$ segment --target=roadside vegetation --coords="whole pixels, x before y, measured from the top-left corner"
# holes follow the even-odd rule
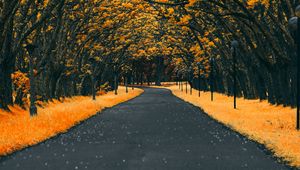
[[[187,94],[185,90],[181,91],[178,86],[169,84],[164,88],[170,89],[174,95],[190,103],[203,109],[205,113],[226,126],[265,146],[270,150],[278,157],[286,161],[293,166],[300,167],[300,132],[296,130],[295,123],[296,116],[295,113],[295,109],[281,105],[276,106],[272,105],[266,101],[254,100],[250,100],[242,98],[237,99],[238,106],[237,110],[233,108],[233,97],[218,93],[214,93],[214,101],[211,101],[211,93],[202,91],[199,98],[197,90],[193,90],[191,96],[189,89]]]
[[[52,102],[43,104],[38,109],[39,114],[35,117],[31,118],[27,111],[18,106],[10,107],[11,112],[4,111],[0,111],[0,155],[6,155],[29,146],[37,144],[58,134],[67,132],[68,129],[97,114],[100,114],[103,109],[111,107],[131,99],[141,94],[143,91],[140,89],[131,90],[131,88],[127,94],[124,87],[119,87],[118,96],[111,92],[96,97],[96,101],[89,97],[80,96],[71,98],[65,98],[64,101],[53,100]]]

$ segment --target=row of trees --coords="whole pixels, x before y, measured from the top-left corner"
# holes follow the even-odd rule
[[[180,27],[166,20],[163,24],[158,10],[145,1],[139,0],[131,1],[87,0],[2,0],[0,3],[0,35],[0,45],[1,49],[0,58],[0,108],[7,109],[9,105],[17,104],[23,106],[28,105],[29,93],[33,91],[33,97],[42,102],[76,95],[89,95],[92,91],[92,85],[97,87],[108,82],[112,88],[117,88],[113,82],[116,76],[119,81],[123,76],[130,80],[135,79],[142,83],[145,74],[148,82],[153,80],[152,76],[161,77],[164,64],[163,56],[170,56],[172,48],[170,42],[175,41],[171,36],[180,36]],[[161,84],[159,77],[156,84]],[[152,70],[157,70],[153,74]]]
[[[44,0],[0,0],[0,108],[7,109],[9,105],[18,104],[22,106],[27,104],[29,89],[34,90],[38,101],[46,101],[56,98],[91,94],[93,86],[97,87],[108,82],[113,88],[117,88],[113,82],[115,76],[119,81],[122,77],[135,82],[155,81],[158,86],[162,80],[188,79],[192,86],[199,89],[194,82],[201,79],[201,88],[209,89],[208,77],[214,69],[214,86],[220,92],[231,95],[233,79],[232,74],[232,60],[229,42],[234,39],[239,40],[238,70],[237,74],[239,95],[249,98],[268,99],[271,103],[291,105],[295,105],[296,74],[295,55],[293,44],[293,39],[287,28],[287,19],[294,15],[294,8],[298,2],[290,0],[270,1],[244,0],[217,1],[192,0],[186,1],[172,0]],[[31,56],[25,48],[29,46],[35,47]],[[30,72],[30,61],[32,61],[33,77],[28,76]],[[215,64],[212,70],[210,63],[210,58],[214,58]],[[200,68],[201,77],[196,76]]]
[[[258,98],[263,100],[266,99],[273,104],[296,105],[296,57],[293,37],[288,28],[288,19],[294,16],[294,9],[300,2],[289,0],[271,1],[261,1],[253,0],[243,1],[239,0],[221,1],[216,0],[204,1],[200,0],[186,1],[148,1],[148,2],[168,7],[173,7],[178,15],[186,15],[189,19],[186,25],[192,35],[191,39],[199,45],[196,49],[201,51],[200,58],[210,58],[215,59],[213,76],[214,76],[214,86],[218,92],[233,95],[233,60],[230,42],[235,39],[240,43],[237,60],[237,73],[238,91],[239,95],[251,99]],[[192,59],[193,62],[186,64],[185,69],[186,73],[185,79],[192,81],[188,68],[192,67],[195,74],[197,69],[194,65],[199,61]],[[200,77],[202,83],[202,89],[210,89],[208,76]],[[192,53],[193,47],[185,53],[186,59],[189,56],[198,56]],[[213,43],[211,50],[205,46]],[[194,78],[194,82],[198,80]]]

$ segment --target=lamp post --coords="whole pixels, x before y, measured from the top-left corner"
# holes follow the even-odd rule
[[[190,95],[192,95],[192,90],[193,86],[192,88],[193,82],[193,70],[192,65],[189,69],[188,75],[189,73],[188,78],[189,79],[191,83],[190,84]]]
[[[214,99],[214,89],[213,85],[214,79],[214,64],[215,60],[212,56],[210,59],[210,69],[211,67],[210,76],[210,85],[211,97],[211,101],[215,100]]]
[[[125,83],[126,89],[126,93],[128,93],[128,75],[126,70],[125,77]]]
[[[175,85],[178,86],[179,86],[178,79],[178,70],[176,71],[175,80]]]
[[[201,62],[199,62],[197,63],[198,69],[198,89],[199,87],[198,94],[199,98],[201,95],[201,80],[200,82],[201,78],[201,71],[202,67],[203,67]]]
[[[291,31],[296,32],[295,40],[297,48],[297,96],[296,103],[297,101],[296,122],[296,126],[297,130],[300,130],[300,113],[299,109],[300,105],[300,88],[299,90],[300,82],[300,77],[299,79],[300,73],[300,18],[300,6],[299,4],[296,8],[295,12],[296,16],[291,18],[289,21],[289,26],[291,30]]]
[[[236,70],[236,62],[237,52],[237,48],[239,44],[238,41],[235,40],[231,42],[232,51],[233,63],[233,84],[234,82],[233,86],[234,100],[234,109],[238,108],[237,107],[236,103],[237,91],[237,85]]]
[[[115,95],[118,95],[117,86],[117,72],[115,64],[113,67],[114,71],[114,85]]]
[[[179,76],[177,76],[178,83],[179,91],[181,87],[181,84]]]
[[[95,100],[96,100],[96,96],[95,83],[95,74],[96,60],[94,57],[91,57],[87,60],[90,62],[91,66],[91,70],[92,70],[91,74],[92,84],[92,99]]]
[[[178,86],[180,86],[180,90],[183,91],[183,75],[182,70],[180,70],[179,81],[180,85]]]
[[[37,108],[35,104],[36,100],[35,86],[34,73],[34,67],[33,69],[34,62],[33,57],[35,48],[37,48],[36,46],[32,44],[29,44],[25,47],[28,52],[29,56],[29,71],[30,87],[30,116],[35,116],[37,113]]]
[[[182,87],[182,83],[180,77],[179,79],[179,89],[180,91]]]
[[[183,80],[184,82],[183,75],[182,73],[181,78],[181,92],[183,92],[183,87],[184,89],[183,84]]]
[[[188,75],[186,75],[186,84],[185,82],[186,88],[186,95],[188,92]]]
[[[134,90],[134,73],[132,69],[131,74],[131,80],[132,90]]]
[[[179,70],[177,70],[176,75],[176,85],[178,85],[179,87],[180,90],[180,86],[179,74]]]

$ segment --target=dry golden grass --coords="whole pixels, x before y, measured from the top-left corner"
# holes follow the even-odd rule
[[[202,108],[205,112],[218,121],[235,130],[253,140],[265,145],[269,149],[274,152],[276,156],[282,158],[293,166],[300,167],[300,132],[296,130],[296,110],[289,107],[278,106],[270,105],[267,101],[251,100],[246,100],[242,98],[237,98],[237,110],[233,109],[233,97],[229,97],[225,95],[215,93],[215,100],[211,102],[209,92],[201,92],[201,98],[198,97],[198,91],[193,90],[193,95],[185,94],[185,88],[182,93],[177,86],[174,85],[170,87],[164,87],[172,90],[173,94],[194,105]]]
[[[75,97],[65,100],[64,103],[57,101],[52,102],[48,104],[43,108],[38,108],[38,116],[30,118],[28,111],[23,110],[18,107],[11,107],[11,114],[0,110],[0,155],[5,155],[28,146],[33,145],[52,137],[60,133],[65,132],[70,128],[82,121],[96,114],[104,108],[110,107],[133,98],[139,95],[144,91],[140,89],[130,90],[128,94],[125,93],[125,88],[121,86],[116,97],[112,91],[102,96],[98,96],[96,101],[94,101],[89,97]]]

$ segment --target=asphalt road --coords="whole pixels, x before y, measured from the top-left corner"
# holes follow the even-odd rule
[[[70,169],[119,170],[190,170],[207,169],[211,170],[216,169],[228,170],[241,169],[263,169],[267,170],[288,169],[288,167],[279,163],[259,145],[243,137],[211,119],[197,108],[173,96],[170,91],[163,89],[154,89],[146,88],[144,94],[130,101],[106,110],[72,129],[68,132],[51,139],[41,144],[26,149],[9,156],[0,159],[0,169],[15,170],[13,169],[32,170],[39,170],[46,169],[57,170],[61,169],[66,170]]]

